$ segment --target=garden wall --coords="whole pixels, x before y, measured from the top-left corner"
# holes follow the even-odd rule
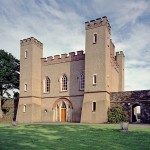
[[[141,110],[140,117],[140,122],[143,123],[150,123],[150,90],[143,90],[139,91],[132,91],[118,92],[114,92],[110,94],[110,99],[111,105],[117,104],[118,103],[120,104],[127,110],[130,117],[130,121],[133,122],[133,110],[134,106],[140,106],[140,112]]]
[[[12,119],[13,118],[14,110],[14,99],[2,99],[1,106],[3,115],[2,113],[2,117],[4,118]]]

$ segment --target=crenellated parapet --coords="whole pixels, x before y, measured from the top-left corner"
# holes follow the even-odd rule
[[[111,27],[108,20],[106,16],[105,16],[101,18],[97,18],[96,20],[92,20],[89,22],[85,22],[85,28],[86,30],[98,27],[102,26],[106,26],[110,34],[111,32]]]
[[[110,55],[110,61],[112,66],[119,72],[120,65],[118,61],[119,56],[120,57],[124,57],[124,55],[123,51],[119,51],[121,52],[116,52],[116,53],[115,57],[114,55]]]
[[[74,53],[76,52],[71,52],[68,54],[64,54],[52,56],[50,56],[46,58],[41,58],[42,64],[44,65],[48,65],[61,63],[75,61],[84,60],[85,59],[85,55],[83,51],[81,50],[82,51],[77,51],[77,54]]]
[[[119,51],[121,52],[116,52],[116,55],[115,58],[117,62],[118,57],[125,57],[123,51]]]
[[[20,40],[20,46],[26,46],[24,45],[34,44],[38,46],[39,47],[43,48],[43,43],[42,43],[35,38],[33,37],[31,37],[26,39]]]

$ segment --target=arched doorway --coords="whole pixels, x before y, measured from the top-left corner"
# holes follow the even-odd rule
[[[55,102],[53,105],[53,121],[56,122],[71,122],[72,120],[72,109],[73,109],[71,101],[65,98],[60,98],[62,99],[59,99],[56,101]]]
[[[61,110],[61,122],[66,122],[66,105],[64,101],[62,101]]]
[[[141,113],[141,109],[140,104],[136,104],[132,105],[132,122],[135,123],[140,123]]]

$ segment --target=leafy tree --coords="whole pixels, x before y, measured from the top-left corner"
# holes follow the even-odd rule
[[[0,49],[0,92],[1,92],[0,94],[3,95],[6,93],[9,97],[10,96],[7,91],[10,89],[19,89],[19,75],[20,61],[14,57],[11,53],[8,53],[3,50]]]

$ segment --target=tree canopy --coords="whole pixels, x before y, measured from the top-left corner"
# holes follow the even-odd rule
[[[11,53],[8,53],[1,49],[0,50],[0,92],[2,92],[2,88],[3,88],[3,92],[2,95],[6,90],[16,88],[14,89],[19,89],[19,75],[20,61],[14,57]]]

